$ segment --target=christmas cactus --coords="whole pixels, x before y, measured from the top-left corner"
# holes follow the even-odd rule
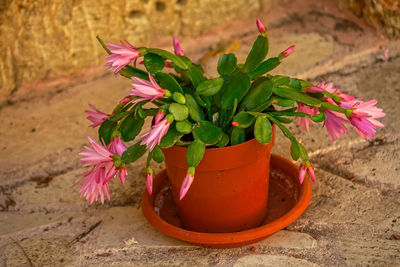
[[[87,151],[80,153],[86,166],[93,167],[89,172],[82,174],[83,178],[77,183],[81,185],[79,193],[91,203],[99,199],[104,203],[104,194],[110,199],[108,182],[118,174],[123,184],[127,175],[126,165],[139,159],[147,153],[146,182],[148,193],[152,194],[153,171],[149,165],[152,160],[159,163],[164,161],[162,149],[176,145],[187,147],[186,158],[188,169],[181,188],[180,199],[184,197],[195,180],[195,168],[201,161],[206,148],[217,148],[236,145],[254,138],[261,144],[268,144],[272,137],[272,124],[280,129],[291,142],[291,155],[294,160],[301,159],[299,174],[299,180],[301,184],[306,174],[315,182],[314,169],[308,158],[306,149],[295,137],[285,125],[295,119],[300,128],[308,131],[310,123],[323,123],[332,141],[348,132],[347,126],[353,127],[359,135],[366,139],[371,139],[376,133],[376,129],[383,126],[377,119],[386,115],[376,106],[377,100],[364,101],[342,92],[330,83],[322,82],[314,84],[304,80],[269,73],[294,51],[295,46],[291,46],[277,56],[266,59],[269,46],[266,28],[258,19],[256,24],[260,33],[256,39],[244,63],[238,63],[235,54],[225,54],[220,57],[217,68],[220,77],[212,78],[206,77],[201,66],[192,62],[184,53],[177,39],[173,39],[174,53],[155,48],[135,47],[126,41],[121,41],[121,44],[106,43],[97,38],[108,54],[106,64],[115,74],[119,74],[131,80],[131,89],[110,114],[103,113],[92,106],[93,111],[86,111],[93,127],[99,126],[99,143],[88,136],[91,147],[86,147]],[[153,118],[151,129],[143,133],[142,128],[147,117]],[[136,62],[139,58],[145,69],[136,67]],[[125,145],[138,137],[138,141],[133,144]]]

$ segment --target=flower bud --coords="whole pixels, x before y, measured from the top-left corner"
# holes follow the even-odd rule
[[[262,34],[266,32],[266,29],[262,22],[258,19],[257,18],[256,23],[257,27],[260,33]]]
[[[232,126],[237,127],[239,124],[236,122],[232,122]]]
[[[282,54],[283,57],[288,57],[293,51],[295,49],[295,45],[293,45],[291,46],[285,50],[281,53],[280,58]]]
[[[186,99],[185,98],[181,93],[175,92],[173,94],[173,100],[178,103],[183,104],[187,103],[186,102]]]

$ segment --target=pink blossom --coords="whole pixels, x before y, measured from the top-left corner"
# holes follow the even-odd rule
[[[295,45],[293,45],[291,46],[282,52],[282,54],[284,57],[288,57],[293,51],[295,49]]]
[[[129,42],[120,40],[122,41],[120,41],[122,45],[115,44],[110,42],[107,42],[107,46],[106,47],[110,50],[111,54],[106,57],[107,61],[106,66],[110,66],[110,70],[113,70],[115,74],[118,74],[122,68],[129,64],[133,61],[137,59],[140,55],[139,51],[132,45]]]
[[[174,36],[173,39],[174,52],[175,54],[180,56],[184,56],[184,53],[177,38],[177,37]]]
[[[188,170],[187,174],[183,181],[180,191],[179,201],[180,200],[182,200],[187,193],[190,187],[194,180],[194,168],[192,167],[191,166]]]
[[[85,111],[88,115],[87,119],[94,123],[89,127],[96,127],[100,125],[106,120],[108,119],[110,115],[107,114],[100,111],[94,106],[90,104],[88,105],[95,111],[85,110]]]
[[[80,155],[84,157],[80,160],[86,163],[82,166],[94,166],[89,172],[82,174],[83,178],[75,184],[82,184],[81,188],[78,191],[79,194],[87,199],[92,204],[96,199],[96,201],[100,198],[101,202],[104,203],[104,194],[110,199],[108,183],[110,179],[114,178],[119,169],[121,181],[124,181],[127,174],[125,168],[118,168],[114,165],[113,152],[108,147],[97,144],[92,138],[88,137],[89,142],[91,143],[92,147],[85,147],[89,152],[81,152]],[[112,147],[120,147],[122,144],[116,144]],[[113,142],[119,142],[118,140]]]
[[[108,144],[108,149],[110,152],[114,154],[118,154],[120,157],[126,151],[127,147],[123,142],[120,136],[115,136],[111,141],[109,145]]]
[[[266,29],[262,22],[258,19],[257,18],[256,23],[257,27],[260,33],[262,33],[266,32]]]
[[[360,100],[356,100],[349,103],[353,103],[353,112],[350,117],[350,121],[353,126],[358,134],[365,139],[372,139],[376,134],[376,128],[381,128],[385,126],[382,123],[376,120],[377,118],[381,118],[387,115],[381,109],[376,107],[377,100],[372,100],[365,102]],[[347,106],[347,103],[343,103],[343,106]]]
[[[300,112],[308,114],[313,116],[317,114],[318,112],[318,108],[312,107],[299,103],[298,104],[298,112]],[[297,117],[297,123],[300,127],[301,132],[302,131],[304,126],[307,133],[309,130],[309,123],[315,124],[310,118],[306,117]]]
[[[323,126],[325,126],[332,141],[335,141],[335,137],[339,139],[343,136],[340,135],[343,133],[349,133],[348,129],[344,126],[344,123],[349,123],[349,122],[345,117],[345,116],[339,113],[331,111],[332,110],[325,110],[324,112],[326,116]]]
[[[151,152],[153,150],[155,146],[160,144],[162,138],[167,134],[169,127],[171,123],[168,119],[168,115],[167,118],[164,119],[156,123],[151,127],[153,128],[144,134],[140,137],[144,139],[142,140],[141,145],[146,145],[146,149],[150,149]]]
[[[310,165],[311,166],[307,167],[303,165],[301,165],[299,171],[299,180],[300,184],[302,184],[304,180],[306,172],[308,174],[311,179],[312,179],[313,183],[315,183],[315,180],[314,167]]]
[[[124,98],[120,100],[119,104],[122,104],[129,103],[131,100],[130,96],[128,96],[124,97]]]
[[[143,101],[148,100],[151,102],[156,99],[164,97],[166,93],[164,89],[163,89],[159,86],[149,72],[149,77],[150,81],[147,81],[136,77],[132,77],[133,82],[132,84],[133,88],[128,92],[128,95],[139,97],[133,101],[131,103],[135,103]]]
[[[155,124],[156,124],[161,121],[164,117],[165,115],[163,111],[161,110],[156,114],[155,119],[154,125]]]
[[[150,195],[152,194],[153,182],[153,171],[149,168],[148,167],[146,178],[146,187],[149,194]]]
[[[354,96],[352,96],[348,94],[343,93],[337,88],[333,88],[333,82],[325,83],[325,81],[322,81],[315,86],[310,86],[306,87],[306,91],[311,93],[318,92],[322,92],[326,91],[332,94],[335,94],[339,96],[342,102],[343,101],[349,101],[354,99]],[[335,103],[332,99],[328,98],[328,102],[332,104],[336,104]]]

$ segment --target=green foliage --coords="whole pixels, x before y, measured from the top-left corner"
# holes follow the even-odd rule
[[[175,103],[171,103],[169,106],[169,112],[173,115],[175,120],[178,121],[182,121],[186,119],[188,117],[189,113],[187,106],[181,104]]]
[[[221,102],[221,108],[224,109],[232,109],[233,105],[234,105],[235,99],[236,99],[239,103],[242,99],[247,93],[251,85],[250,77],[247,73],[239,71],[237,71],[232,75],[230,80],[228,82],[227,86],[224,91],[222,95]]]
[[[259,66],[260,64],[265,58],[268,52],[268,47],[269,49],[268,43],[268,39],[265,37],[260,35],[257,38],[253,45],[253,46],[249,54],[246,59],[246,61],[244,65],[244,70],[247,72],[251,72]]]
[[[161,150],[159,146],[155,146],[152,152],[152,158],[155,162],[160,163],[164,162],[165,158],[165,157]]]
[[[260,117],[257,117],[254,128],[254,134],[255,138],[259,143],[264,144],[264,145],[269,143],[271,141],[272,137],[272,128],[271,124],[267,118],[263,116],[258,116]]]
[[[170,125],[168,133],[162,138],[162,139],[159,146],[162,148],[165,148],[172,147],[175,143],[183,134],[177,131],[176,129],[175,122]]]
[[[272,70],[277,67],[280,63],[280,61],[278,57],[272,57],[274,58],[269,58],[269,59],[261,63],[256,69],[251,72],[250,77],[252,79],[254,79]]]
[[[183,120],[185,121],[180,121],[176,122],[176,127],[177,131],[181,133],[186,134],[190,133],[192,130],[193,125],[187,120]]]
[[[144,64],[147,70],[152,74],[154,74],[161,71],[164,67],[164,61],[162,57],[156,54],[151,53],[147,53],[144,57]]]
[[[121,159],[123,163],[128,164],[133,162],[137,160],[144,155],[146,151],[146,147],[139,144],[141,143],[139,142],[134,145],[128,148],[122,155]]]
[[[271,80],[267,79],[267,80],[263,81],[256,86],[251,88],[242,103],[242,106],[247,110],[255,110],[261,106],[268,101],[272,94],[273,83]]]
[[[161,72],[157,72],[155,76],[156,79],[159,83],[160,87],[166,89],[170,91],[171,93],[176,92],[183,94],[183,89],[175,79],[174,77],[169,74]]]
[[[246,128],[248,127],[254,122],[255,118],[255,117],[247,112],[243,111],[242,111],[238,113],[237,113],[234,118],[233,121],[238,123],[238,126],[236,126],[242,128]]]
[[[117,126],[117,123],[113,121],[109,120],[105,120],[101,125],[98,132],[100,141],[104,140],[105,144],[107,145],[110,143],[112,135]]]
[[[186,161],[189,167],[196,167],[200,162],[205,152],[205,145],[202,141],[198,140],[194,140],[188,147],[186,153]]]
[[[120,129],[122,140],[126,142],[133,140],[140,132],[144,124],[144,119],[140,118],[135,118],[132,114],[124,119],[121,124]]]
[[[234,72],[237,66],[237,60],[235,55],[233,54],[225,54],[220,57],[217,68],[218,72],[221,76],[224,75],[229,75]]]
[[[217,143],[222,137],[223,133],[221,129],[217,127],[212,123],[204,120],[205,121],[201,121],[197,124],[195,126],[193,130],[194,137],[199,140],[208,145],[213,145]]]
[[[203,120],[205,119],[203,111],[201,109],[194,98],[189,94],[186,94],[185,97],[187,102],[186,105],[187,105],[190,116],[193,120],[198,122]]]
[[[202,82],[197,86],[196,91],[199,95],[202,95],[208,97],[208,96],[212,96],[219,92],[223,84],[224,80],[223,78],[214,78],[216,79],[212,79],[206,80]]]
[[[232,129],[231,136],[231,145],[236,145],[242,143],[246,141],[245,129],[243,128],[235,127]]]

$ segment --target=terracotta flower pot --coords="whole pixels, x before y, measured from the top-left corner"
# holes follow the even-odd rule
[[[185,229],[199,232],[222,233],[235,232],[253,228],[261,224],[266,215],[268,196],[270,151],[274,143],[275,135],[275,127],[273,127],[273,136],[270,144],[262,145],[254,139],[238,145],[221,148],[207,149],[200,164],[196,168],[195,179],[184,199],[178,200],[180,189],[188,168],[185,161],[186,147],[175,146],[164,150],[167,173],[171,184],[174,200],[178,208],[179,216]]]

